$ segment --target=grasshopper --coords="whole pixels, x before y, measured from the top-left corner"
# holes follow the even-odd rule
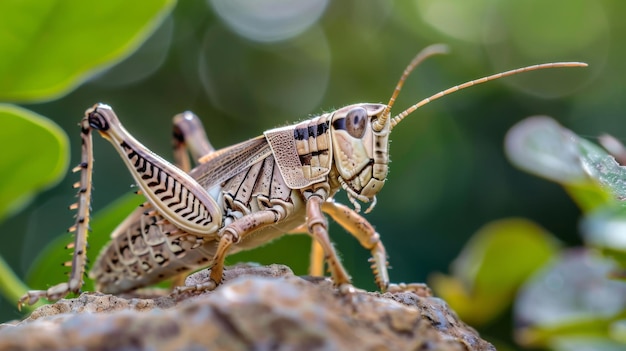
[[[477,84],[519,73],[546,68],[587,66],[577,62],[564,62],[535,65],[492,75],[449,88],[419,102],[392,118],[390,111],[407,77],[427,57],[448,52],[444,45],[433,45],[421,51],[408,65],[397,84],[388,103],[360,103],[347,106],[293,125],[269,130],[257,137],[217,151],[212,147],[198,118],[189,112],[174,117],[174,165],[149,150],[124,129],[111,107],[100,103],[87,110],[80,124],[82,141],[81,163],[72,171],[80,173],[80,180],[73,185],[78,191],[78,202],[69,208],[77,210],[76,223],[68,230],[75,233],[74,242],[67,246],[74,249],[69,280],[45,290],[27,292],[18,304],[33,304],[39,299],[57,300],[81,290],[85,269],[93,170],[92,131],[96,131],[116,148],[147,201],[124,220],[112,233],[112,240],[101,252],[90,273],[98,290],[107,293],[120,293],[146,286],[205,267],[211,267],[210,281],[201,286],[180,287],[178,291],[215,288],[222,282],[225,257],[230,254],[260,246],[286,233],[305,232],[313,238],[311,274],[322,275],[325,260],[335,286],[351,290],[351,279],[341,263],[328,235],[327,214],[355,237],[372,255],[370,261],[377,286],[382,292],[389,288],[386,251],[375,228],[360,213],[360,202],[370,203],[366,213],[373,209],[388,172],[390,131],[402,120],[421,106],[450,93]],[[334,201],[333,196],[343,188],[354,209]],[[192,170],[190,157],[197,162]]]

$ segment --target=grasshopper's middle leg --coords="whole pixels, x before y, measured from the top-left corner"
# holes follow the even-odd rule
[[[312,238],[311,244],[310,259],[308,274],[315,277],[324,276],[324,252],[323,248],[318,241]],[[298,234],[308,234],[308,230],[305,223],[286,233],[291,235]]]
[[[219,243],[215,254],[212,260],[213,264],[209,276],[210,280],[200,285],[192,286],[178,286],[176,292],[179,293],[194,291],[213,290],[223,281],[224,261],[229,252],[231,246],[246,239],[246,237],[258,230],[266,226],[274,224],[289,215],[290,207],[283,207],[275,204],[274,208],[251,213],[242,217],[227,225],[221,233]]]

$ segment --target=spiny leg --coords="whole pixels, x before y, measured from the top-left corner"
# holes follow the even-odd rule
[[[175,165],[183,172],[188,173],[195,164],[199,164],[198,159],[215,151],[208,140],[200,119],[191,112],[185,112],[174,116],[173,121],[173,142]],[[150,235],[150,241],[155,243],[167,242],[170,249],[173,245],[178,246],[177,238],[194,237],[192,235],[167,223],[162,217],[159,210],[148,200],[114,231],[113,236],[117,240],[117,236],[124,237],[130,235],[131,237],[138,236],[138,241],[145,239],[146,235]],[[99,290],[105,289],[110,292],[120,288],[111,283],[111,275],[105,271],[110,268],[104,259],[105,264],[96,265],[92,271],[94,278],[97,282]],[[170,279],[172,288],[183,285],[188,273],[176,273]],[[152,257],[153,261],[150,265],[162,265],[156,258]],[[129,234],[128,229],[137,226],[136,232]],[[162,271],[173,272],[164,266],[160,266]],[[154,218],[161,218],[158,222],[150,223]],[[142,287],[146,280],[137,278],[137,282],[142,281]],[[120,279],[132,280],[134,277],[125,277]],[[163,226],[167,226],[167,231],[163,231]],[[112,250],[107,248],[109,256]],[[165,264],[168,265],[169,260],[164,260]],[[179,250],[176,255],[180,254]],[[100,259],[95,262],[99,263]]]
[[[327,193],[325,189],[321,188],[313,192],[308,191],[304,191],[306,202],[307,224],[309,233],[317,243],[321,246],[324,253],[324,257],[326,261],[334,283],[342,289],[346,287],[351,288],[351,280],[345,269],[341,263],[328,235],[328,224],[326,219],[322,212],[322,207],[325,202],[326,195]]]
[[[83,119],[81,122],[81,133],[82,145],[81,160],[80,164],[73,169],[73,172],[81,171],[80,181],[74,184],[74,188],[78,188],[78,202],[70,206],[70,209],[76,209],[77,211],[75,224],[69,228],[68,232],[74,232],[74,242],[68,245],[67,248],[74,248],[71,264],[71,270],[68,282],[60,283],[51,287],[46,290],[39,290],[29,291],[18,300],[18,310],[25,304],[31,305],[37,302],[41,298],[45,298],[52,301],[61,299],[71,292],[78,293],[84,283],[83,279],[87,260],[86,252],[87,248],[87,238],[89,229],[90,213],[90,205],[92,193],[92,181],[93,159],[92,139],[91,128],[87,120]]]
[[[208,282],[194,286],[181,286],[175,289],[177,294],[194,291],[214,290],[223,280],[224,263],[225,259],[232,245],[244,240],[247,236],[268,225],[275,224],[283,218],[287,216],[286,210],[281,207],[274,207],[274,209],[254,212],[238,219],[226,226],[222,232],[217,249],[212,261],[213,265],[211,269]]]
[[[67,246],[75,249],[71,264],[72,268],[69,281],[54,286],[45,291],[31,291],[19,299],[18,307],[26,303],[32,304],[43,297],[53,301],[64,297],[70,292],[79,292],[83,284],[83,276],[85,271],[87,239],[89,224],[93,161],[91,129],[98,130],[100,134],[111,142],[122,157],[152,207],[181,230],[198,235],[212,235],[220,227],[222,220],[221,208],[192,177],[178,168],[151,152],[130,135],[122,126],[112,109],[108,105],[98,104],[86,112],[81,124],[83,145],[81,163],[75,170],[81,170],[81,180],[78,184],[79,189],[79,202],[69,207],[78,209],[75,225],[69,229],[76,232],[74,243]]]
[[[389,280],[387,269],[387,258],[386,251],[381,241],[379,235],[368,221],[353,210],[342,204],[331,201],[326,201],[321,204],[322,211],[328,214],[339,224],[357,239],[364,248],[369,249],[373,257],[370,259],[372,271],[374,272],[376,283],[380,290],[384,292],[388,288]]]
[[[428,286],[422,283],[410,283],[390,284],[387,269],[388,265],[386,251],[381,241],[379,235],[367,220],[350,208],[342,204],[330,201],[327,201],[322,204],[322,211],[328,214],[339,224],[356,238],[364,248],[369,249],[372,254],[371,262],[377,285],[382,292],[388,291],[392,293],[405,292],[412,292],[420,296],[433,296]]]

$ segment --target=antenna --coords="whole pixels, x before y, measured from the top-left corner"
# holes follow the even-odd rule
[[[386,122],[390,115],[390,111],[406,80],[415,68],[425,60],[430,57],[439,54],[445,54],[449,52],[448,46],[444,44],[434,44],[425,48],[417,54],[405,69],[397,84],[391,97],[387,105],[380,118],[373,122],[373,128],[375,131],[379,131],[383,129]]]
[[[407,116],[419,108],[431,102],[444,96],[463,89],[490,81],[521,73],[543,69],[553,68],[576,67],[587,67],[587,63],[577,62],[557,62],[553,63],[549,63],[533,65],[495,74],[466,82],[442,91],[422,100],[416,104],[408,108],[391,119],[391,130],[394,127]],[[403,74],[392,96],[392,100],[394,100],[399,90],[402,86],[406,78],[404,73]],[[415,68],[410,65],[406,68]]]

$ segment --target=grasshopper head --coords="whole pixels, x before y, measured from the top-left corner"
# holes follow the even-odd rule
[[[462,89],[496,79],[524,72],[547,68],[572,67],[586,67],[588,64],[577,62],[566,62],[548,63],[524,67],[492,75],[467,82],[442,91],[418,102],[395,116],[391,118],[391,109],[406,79],[415,68],[427,58],[434,55],[448,53],[448,48],[444,45],[439,44],[429,46],[420,52],[409,64],[398,82],[394,91],[387,105],[381,104],[358,104],[347,106],[335,112],[332,118],[334,160],[339,174],[339,182],[347,192],[350,200],[358,211],[360,207],[356,200],[372,203],[366,212],[370,211],[374,207],[377,193],[381,190],[388,172],[388,164],[389,158],[388,149],[389,135],[392,129],[406,117],[420,107],[432,101]]]
[[[378,120],[388,105],[362,103],[347,106],[335,111],[332,118],[332,134],[333,156],[339,176],[339,180],[342,186],[347,192],[350,199],[358,209],[358,205],[354,199],[366,202],[373,200],[384,184],[388,168],[388,142],[389,128],[384,128],[380,131],[374,131],[373,122]],[[388,120],[387,126],[391,125]]]

